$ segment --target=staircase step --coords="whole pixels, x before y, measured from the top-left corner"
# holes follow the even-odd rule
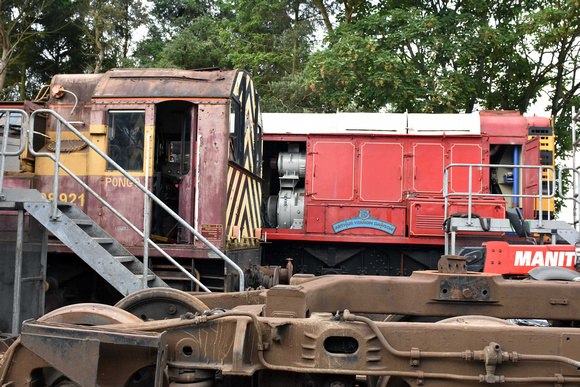
[[[55,222],[51,220],[52,209],[48,202],[29,201],[24,203],[24,208],[44,226],[53,235],[67,246],[106,281],[125,296],[143,288],[143,263],[137,259],[121,244],[117,241],[72,203],[59,203],[58,207],[62,214],[62,222]],[[146,278],[148,287],[167,287],[168,285],[151,271],[147,271]],[[37,196],[42,196],[36,191]]]
[[[72,220],[76,225],[83,226],[91,226],[95,223],[90,219],[86,219],[80,218],[74,219],[76,218],[71,218],[71,222]]]
[[[135,257],[133,256],[116,256],[112,257],[114,258],[118,261],[123,263],[132,262],[134,261]]]
[[[98,243],[102,245],[105,244],[110,244],[114,243],[114,239],[109,237],[95,237],[91,239],[95,240]]]
[[[156,276],[153,274],[149,274],[147,275],[147,279],[148,283],[150,281],[156,280],[155,279]],[[138,278],[138,279],[142,280],[143,276],[142,274],[137,274],[134,276]]]

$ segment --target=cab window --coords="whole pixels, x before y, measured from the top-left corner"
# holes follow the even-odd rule
[[[139,171],[143,170],[144,151],[144,135],[145,111],[109,111],[108,120],[108,130],[107,134],[108,142],[107,153],[109,157],[125,170],[130,171]],[[113,170],[115,169],[109,162],[106,170]]]

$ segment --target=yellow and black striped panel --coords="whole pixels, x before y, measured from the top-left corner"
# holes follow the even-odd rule
[[[240,71],[237,75],[232,92],[232,98],[239,104],[242,124],[242,127],[236,128],[235,137],[243,136],[243,139],[238,139],[237,143],[240,148],[236,161],[245,168],[258,176],[261,176],[262,152],[262,135],[259,102],[259,97],[257,93],[252,78],[244,71]]]
[[[227,215],[228,244],[227,249],[246,247],[258,247],[258,239],[262,236],[257,234],[256,229],[261,228],[261,213],[260,209],[261,197],[261,184],[258,178],[232,163],[228,169],[228,200],[226,216]]]

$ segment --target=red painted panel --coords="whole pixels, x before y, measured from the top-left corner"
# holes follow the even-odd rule
[[[306,231],[310,233],[324,233],[325,218],[326,206],[308,206],[306,213]]]
[[[130,180],[123,176],[88,176],[88,185],[100,193],[102,197],[139,229],[143,230],[144,193],[134,185]],[[126,246],[143,246],[143,239],[131,229],[112,212],[101,204],[92,195],[86,194],[86,213],[102,227],[112,236],[121,243]],[[133,177],[142,184],[144,184],[144,177],[137,177]],[[150,177],[148,181],[150,189],[152,180]]]
[[[444,219],[444,199],[438,199],[428,200],[420,199],[409,199],[409,236],[442,236],[444,233],[442,228]],[[480,216],[484,218],[505,218],[505,201],[501,200],[474,200],[472,203],[472,213]],[[468,200],[451,201],[449,210],[449,214],[453,214],[458,213],[467,214],[468,210]]]
[[[229,129],[224,123],[224,117],[229,113],[227,105],[199,105],[197,119],[198,140],[197,145],[198,158],[200,162],[197,168],[196,184],[197,182],[197,198],[194,227],[199,231],[202,224],[211,225],[224,225],[225,229],[227,201],[225,200],[227,192]],[[213,241],[214,245],[219,248],[223,248],[226,236],[224,232],[222,241]],[[206,248],[205,244],[195,239],[195,247]]]
[[[445,156],[444,148],[441,143],[416,143],[412,145],[413,153],[413,169],[412,190],[415,192],[441,193],[443,189],[443,180]]]
[[[486,243],[486,258],[484,272],[511,275],[527,275],[530,270],[537,267],[546,266],[555,266],[575,270],[574,266],[576,259],[574,246],[570,245],[511,245],[506,242],[499,241]]]
[[[313,199],[318,200],[335,200],[352,201],[354,198],[354,177],[355,155],[355,147],[352,142],[328,141],[318,141],[312,145],[311,176],[311,194]]]
[[[402,200],[402,184],[403,146],[399,143],[371,142],[363,142],[360,146],[361,159],[360,176],[360,199],[363,201],[377,201],[398,202]]]
[[[481,133],[491,136],[506,137],[516,137],[527,136],[528,132],[526,118],[516,111],[480,111]]]
[[[32,186],[32,182],[33,178],[32,174],[21,174],[24,176],[4,176],[3,183],[3,188],[10,189],[30,189]]]
[[[482,153],[482,146],[478,144],[461,144],[451,144],[450,148],[451,154],[451,163],[456,164],[483,164]],[[469,190],[469,167],[453,167],[450,171],[450,192],[460,192],[467,193]],[[472,193],[482,193],[483,187],[483,171],[476,168],[472,168]]]

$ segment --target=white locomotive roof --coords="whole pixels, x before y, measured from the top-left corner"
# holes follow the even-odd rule
[[[358,133],[379,134],[417,134],[430,135],[453,134],[480,134],[480,122],[479,111],[469,114],[390,113],[333,113],[327,114],[305,113],[262,113],[263,130],[265,134],[323,134]]]

